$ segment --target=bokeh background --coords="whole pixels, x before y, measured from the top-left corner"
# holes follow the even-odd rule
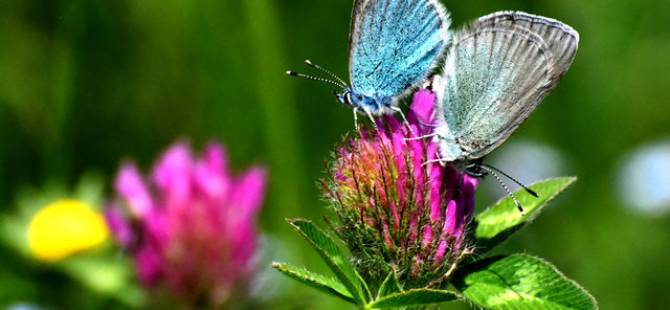
[[[303,241],[283,222],[286,217],[320,218],[327,213],[316,186],[333,145],[354,128],[351,110],[336,103],[328,86],[284,77],[287,68],[309,71],[301,63],[306,57],[346,77],[350,0],[245,0],[241,1],[121,0],[4,0],[0,2],[0,215],[17,220],[16,214],[41,206],[51,198],[83,188],[105,197],[121,160],[132,158],[146,171],[162,151],[178,138],[187,138],[199,149],[210,139],[218,139],[227,145],[233,165],[239,169],[254,163],[265,163],[270,170],[271,186],[261,219],[266,256],[325,269]],[[520,10],[557,18],[575,27],[581,34],[580,51],[569,74],[509,142],[494,153],[489,161],[528,183],[548,176],[577,175],[581,180],[529,228],[507,243],[503,251],[523,251],[547,258],[593,293],[604,309],[664,309],[670,302],[670,248],[670,3],[666,0],[539,0],[514,1],[446,1],[456,26],[495,10]],[[19,305],[58,308],[119,308],[136,306],[134,287],[111,293],[54,268],[46,267],[19,253],[8,241],[0,244],[0,308]],[[268,294],[280,308],[340,308],[342,304],[307,290],[269,271],[262,271]],[[477,204],[484,207],[503,194],[488,180]],[[460,309],[464,306],[448,305],[444,309]]]

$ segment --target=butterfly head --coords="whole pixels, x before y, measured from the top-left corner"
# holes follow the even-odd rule
[[[304,74],[290,70],[285,73],[290,76],[297,77],[329,84],[333,85],[339,88],[339,91],[335,90],[334,94],[337,100],[344,105],[354,107],[375,115],[379,114],[390,113],[394,110],[389,108],[395,103],[395,97],[389,97],[375,98],[355,92],[352,86],[348,85],[345,81],[330,71],[313,63],[309,60],[305,60],[305,64],[326,74],[329,77],[321,77]]]
[[[354,92],[351,87],[347,87],[340,92],[335,94],[338,101],[344,105],[359,109],[373,115],[378,115],[383,114],[392,113],[396,110],[391,109],[393,103],[393,99],[389,97],[379,99]]]
[[[338,92],[334,92],[334,94],[338,101],[339,102],[347,106],[353,106],[356,104],[354,103],[358,96],[355,95],[350,87],[346,87],[342,91]]]

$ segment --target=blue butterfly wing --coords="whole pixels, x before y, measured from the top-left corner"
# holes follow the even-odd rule
[[[566,73],[576,54],[578,37],[573,29],[556,21],[523,13],[497,13],[482,18],[474,23],[472,27],[457,34],[445,65],[443,76],[436,80],[434,86],[438,94],[438,121],[440,126],[437,130],[441,137],[441,156],[449,160],[471,160],[483,157],[504,142],[530,114],[551,90],[555,88],[561,77]]]
[[[424,81],[443,53],[451,38],[449,30],[450,19],[442,5],[436,0],[358,0],[354,2],[350,38],[350,77],[354,93],[378,99],[387,97],[396,98]]]

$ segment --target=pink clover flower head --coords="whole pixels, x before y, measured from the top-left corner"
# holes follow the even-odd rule
[[[474,210],[474,194],[478,184],[478,180],[456,170],[449,165],[426,164],[437,158],[437,144],[429,139],[411,139],[431,134],[434,118],[435,95],[427,90],[420,90],[415,94],[408,118],[411,130],[400,120],[392,116],[386,116],[378,121],[379,130],[363,130],[355,137],[344,142],[336,153],[330,170],[332,176],[323,182],[325,196],[330,202],[339,220],[333,225],[337,234],[347,245],[355,257],[354,262],[363,277],[381,283],[391,270],[395,270],[400,280],[410,287],[421,287],[442,277],[460,261],[464,254],[468,252],[466,229],[472,218]]]
[[[230,175],[224,147],[215,143],[210,144],[199,158],[194,158],[187,143],[179,142],[174,145],[160,158],[150,177],[143,177],[133,164],[124,164],[118,174],[115,185],[118,199],[107,208],[107,220],[119,244],[133,256],[140,282],[147,288],[166,290],[180,302],[189,306],[223,307],[229,303],[233,295],[245,290],[253,271],[253,261],[256,251],[256,224],[257,216],[265,194],[266,174],[264,169],[255,167],[238,176]]]

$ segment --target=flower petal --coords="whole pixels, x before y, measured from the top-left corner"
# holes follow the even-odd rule
[[[145,245],[139,249],[135,255],[135,260],[138,277],[140,281],[144,286],[151,287],[157,285],[163,276],[164,272],[163,267],[163,257],[161,257],[160,252],[150,245]]]
[[[223,201],[227,195],[231,185],[231,181],[227,169],[227,161],[225,151],[221,145],[215,143],[211,143],[203,155],[203,157],[196,165],[194,173],[195,183],[198,189],[206,195],[210,200],[219,201]]]
[[[422,129],[421,134],[428,133],[433,129],[429,127],[434,123],[435,116],[434,114],[436,97],[433,92],[424,89],[415,93],[408,117],[409,122],[418,125]]]
[[[167,199],[175,199],[178,201],[187,201],[191,193],[191,173],[193,162],[188,145],[184,142],[179,142],[170,148],[163,156],[154,170],[153,179],[158,189],[164,193]]]
[[[240,212],[246,216],[250,216],[254,215],[260,206],[264,197],[266,182],[266,173],[264,169],[256,167],[248,171],[240,180],[237,184],[231,198],[231,204],[239,208],[236,212]]]
[[[131,164],[124,164],[116,179],[115,186],[116,190],[126,202],[132,214],[141,219],[148,213],[152,211],[153,207],[152,200],[146,187],[143,182],[141,177],[135,166]]]
[[[111,206],[104,209],[104,214],[107,224],[115,239],[119,244],[123,248],[128,248],[132,243],[134,239],[134,235],[132,230],[128,222],[123,216],[122,212],[116,206]]]

